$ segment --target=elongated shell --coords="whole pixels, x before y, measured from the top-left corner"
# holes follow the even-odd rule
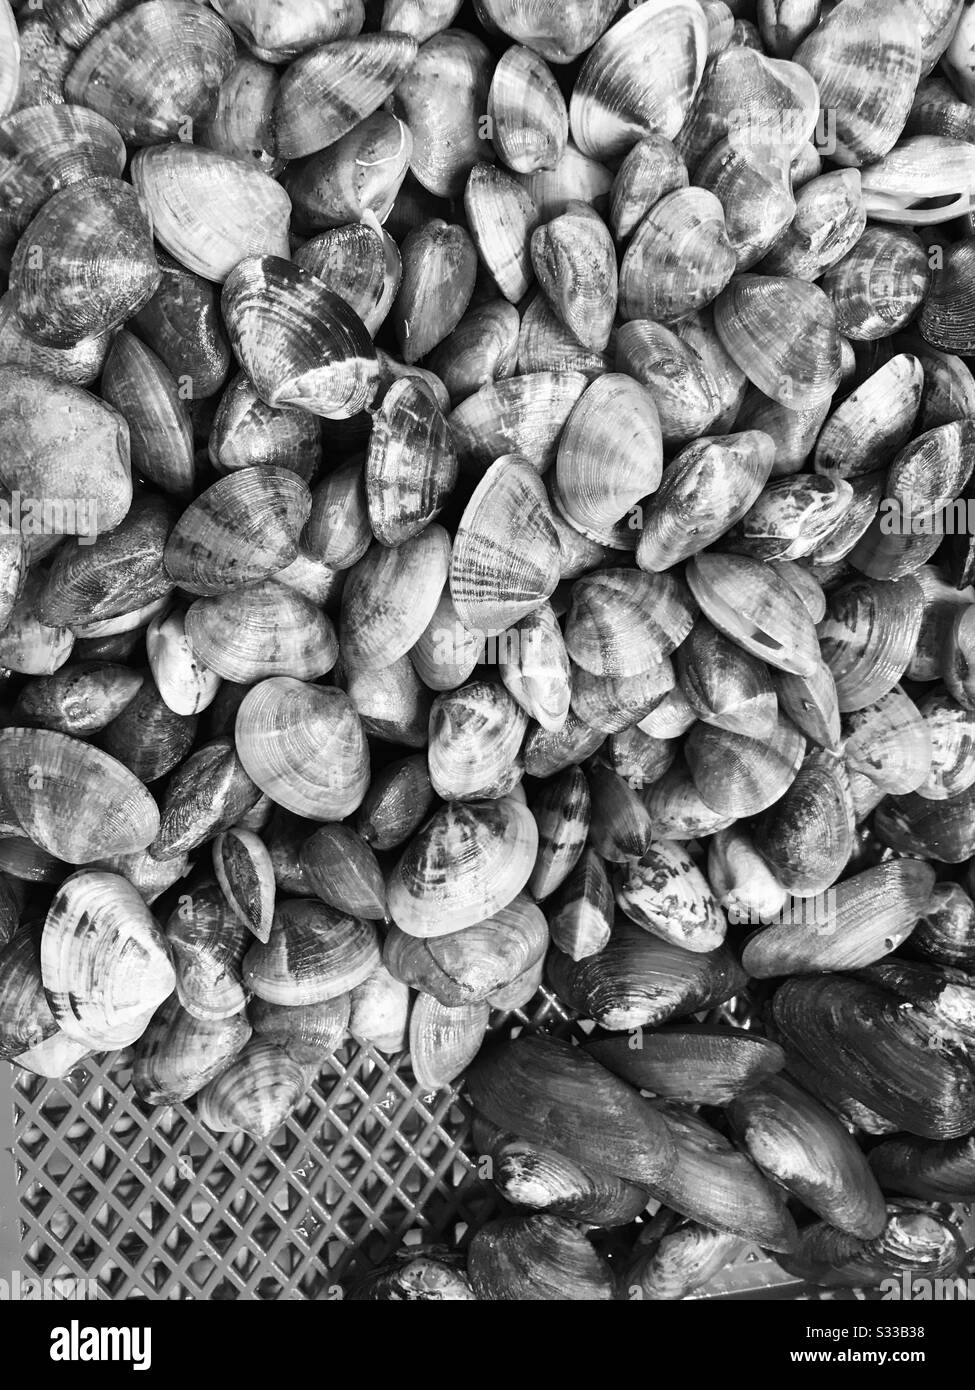
[[[510,796],[491,802],[449,804],[438,810],[416,835],[392,871],[387,885],[389,914],[401,930],[415,936],[439,936],[471,926],[507,906],[525,886],[534,866],[538,848],[538,831],[533,817],[525,805]]]
[[[146,204],[157,240],[186,268],[213,282],[223,283],[234,267],[247,256],[289,256],[288,234],[291,201],[280,185],[251,163],[192,145],[180,143],[147,147],[136,155],[131,168],[133,183]]]
[[[722,1105],[764,1083],[785,1066],[785,1054],[775,1042],[751,1032],[725,1026],[706,1026],[687,1024],[640,1032],[635,1038],[612,1037],[587,1043],[586,1050],[616,1075],[640,1089],[685,1105]]]
[[[884,1198],[861,1150],[848,1132],[828,1110],[785,1076],[770,1076],[734,1099],[728,1111],[732,1127],[757,1165],[831,1225],[866,1240],[878,1236],[887,1220]]]
[[[479,1230],[472,1240],[468,1256],[468,1273],[476,1297],[484,1301],[611,1301],[614,1296],[614,1277],[608,1262],[597,1252],[577,1225],[554,1215],[539,1214],[491,1221]]]
[[[608,943],[599,953],[574,962],[560,952],[551,956],[548,965],[551,982],[562,1001],[611,1031],[621,1031],[651,1026],[707,1008],[732,997],[741,988],[746,977],[732,953],[724,945],[709,952],[694,952],[656,937],[627,921],[619,920]]]
[[[808,1283],[837,1288],[902,1286],[901,1281],[924,1280],[928,1285],[954,1273],[965,1258],[965,1241],[960,1230],[950,1219],[927,1207],[890,1203],[885,1227],[878,1236],[868,1241],[840,1231],[825,1222],[817,1222],[802,1231],[798,1247],[793,1254],[779,1261],[790,1273]]]
[[[46,918],[41,940],[41,974],[53,1014],[64,1031],[98,1050],[118,1046],[123,1037],[131,1041],[142,1032],[149,1015],[173,990],[176,979],[162,932],[135,888],[119,875],[85,870],[69,877],[56,893]]]
[[[909,1005],[877,986],[844,975],[831,974],[792,979],[780,986],[773,1000],[772,1014],[780,1038],[789,1053],[794,1051],[828,1090],[852,1097],[905,1131],[928,1138],[954,1138],[966,1133],[975,1123],[975,1083],[958,1050],[922,1022]]]
[[[476,1111],[505,1131],[511,1131],[585,1165],[594,1165],[639,1184],[654,1181],[671,1170],[675,1161],[675,1146],[660,1117],[630,1088],[583,1051],[562,1040],[539,1034],[519,1038],[482,1054],[467,1075],[468,1088]],[[545,1095],[550,1103],[539,1106],[538,1096]]]
[[[410,1062],[417,1085],[435,1092],[455,1081],[477,1055],[486,1032],[491,1008],[486,1002],[468,1003],[448,1008],[428,994],[420,993],[414,1002],[410,1017],[409,1032]]]
[[[66,735],[52,731],[10,728],[0,731],[0,789],[27,835],[45,850],[68,863],[83,864],[115,854],[127,853],[147,847],[159,828],[159,810],[148,792],[124,766],[109,755]]]
[[[888,1193],[940,1202],[968,1201],[975,1190],[975,1142],[970,1135],[956,1140],[934,1141],[905,1137],[886,1141],[870,1152],[870,1165],[882,1187]]]
[[[570,121],[573,137],[582,152],[598,159],[624,154],[635,141],[647,133],[659,133],[671,139],[681,127],[703,73],[708,47],[707,23],[700,6],[681,0],[652,0],[620,18],[589,53],[576,80],[570,105]]]
[[[361,724],[348,696],[333,688],[309,685],[292,678],[273,678],[257,685],[247,694],[238,711],[235,737],[240,760],[256,784],[274,801],[297,814],[320,820],[338,820],[350,814],[360,805],[369,783],[369,757]]]
[[[372,401],[378,378],[375,350],[362,321],[355,312],[316,277],[278,257],[250,257],[239,262],[225,282],[221,301],[234,352],[261,398],[270,406],[299,406],[315,414],[337,419],[352,417]]]
[[[258,1140],[269,1139],[291,1112],[305,1089],[305,1077],[302,1067],[283,1048],[263,1038],[252,1038],[229,1066],[200,1092],[197,1101],[197,1113],[201,1122],[218,1133],[243,1131]]]
[[[698,1223],[688,1222],[673,1231],[669,1231],[647,1248],[641,1241],[634,1251],[637,1257],[624,1276],[630,1297],[639,1297],[645,1300],[678,1300],[709,1284],[713,1277],[724,1267],[732,1264],[745,1246],[744,1240],[739,1236],[710,1229]]]

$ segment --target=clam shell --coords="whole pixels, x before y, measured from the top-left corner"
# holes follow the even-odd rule
[[[700,722],[691,730],[685,744],[685,752],[692,779],[703,800],[721,815],[743,818],[765,810],[784,796],[795,779],[804,755],[805,739],[788,719],[781,715],[770,734],[757,738]]]
[[[345,688],[359,716],[366,735],[415,748],[425,747],[432,701],[431,694],[424,686],[407,656],[403,656],[380,670],[349,669],[345,673]]]
[[[0,731],[0,789],[26,834],[42,848],[67,863],[78,864],[146,848],[159,828],[159,812],[151,796],[129,771],[113,757],[64,734],[44,729],[8,728]]]
[[[436,349],[430,359],[431,367],[441,379],[449,395],[451,405],[455,407],[485,385],[513,375],[519,356],[519,334],[520,322],[517,309],[505,299],[498,298],[470,307],[455,329]]]
[[[311,512],[301,539],[302,548],[319,561],[340,570],[346,570],[363,558],[369,548],[372,537],[369,521],[364,469],[360,461],[354,458],[331,471],[313,491]]]
[[[546,730],[536,724],[529,728],[523,750],[526,773],[531,776],[546,777],[583,761],[600,747],[606,737],[602,731],[593,729],[581,719],[571,709],[561,729],[554,731]]]
[[[659,1115],[632,1090],[583,1051],[567,1042],[541,1034],[521,1037],[482,1054],[466,1078],[475,1111],[498,1126],[587,1166],[593,1165],[641,1185],[656,1180],[671,1170],[675,1160],[675,1146]],[[538,1096],[545,1095],[549,1103],[539,1106]]]
[[[367,979],[350,991],[351,1009],[348,1023],[349,1033],[383,1053],[397,1054],[406,1050],[408,1038],[408,1019],[411,997],[409,988],[396,979],[380,964]]]
[[[294,405],[335,420],[354,416],[371,402],[377,386],[378,370],[372,341],[357,313],[313,275],[275,256],[245,258],[237,264],[224,283],[222,306],[234,352],[262,400],[271,407]]]
[[[411,936],[394,926],[387,936],[383,952],[384,965],[398,980],[434,997],[448,1009],[486,1001],[541,960],[549,943],[547,923],[540,910],[524,892],[498,913],[463,930],[428,939]]]
[[[580,3],[576,0],[560,5],[539,5],[532,0],[480,0],[480,18],[486,27],[495,26],[510,37],[544,56],[550,63],[569,63],[590,48],[612,19],[616,7],[612,0],[597,0],[593,3]]]
[[[559,951],[549,958],[548,969],[552,984],[562,1001],[608,1030],[620,1032],[652,1026],[711,1007],[730,998],[742,988],[746,975],[725,945],[706,953],[692,951],[661,939],[626,921],[618,920],[608,943],[599,953],[574,962]]]
[[[269,175],[276,176],[282,171],[285,161],[277,154],[274,127],[275,102],[279,84],[279,73],[272,66],[249,55],[238,53],[237,61],[220,86],[200,124],[198,135],[200,143],[220,153],[248,160]]]
[[[371,670],[389,665],[410,650],[430,622],[447,577],[450,542],[445,530],[433,522],[424,531],[392,549],[375,543],[350,572],[343,591],[340,636],[343,659],[356,669]]]
[[[389,915],[400,929],[414,936],[439,936],[471,926],[507,906],[525,886],[534,867],[538,846],[538,831],[533,817],[525,805],[510,796],[482,803],[453,803],[439,809],[414,837],[392,871],[387,886]]]
[[[274,871],[269,852],[261,839],[251,831],[238,826],[217,835],[213,841],[212,855],[214,872],[227,903],[236,916],[258,940],[266,942],[269,938],[274,907],[275,891]]]
[[[668,195],[688,186],[688,171],[672,142],[660,134],[651,134],[634,144],[622,161],[613,181],[610,200],[609,220],[616,237],[621,240],[633,233],[651,208]]]
[[[738,1096],[764,1084],[785,1065],[785,1055],[779,1045],[755,1033],[732,1027],[690,1024],[643,1031],[632,1040],[617,1036],[586,1043],[586,1051],[629,1084],[675,1102],[690,1105],[725,1105]]]
[[[676,740],[657,737],[646,733],[637,726],[633,726],[611,736],[608,746],[610,762],[618,773],[635,786],[649,786],[662,777],[672,764],[676,755]]]
[[[240,759],[249,776],[273,801],[300,816],[329,821],[345,818],[358,808],[369,784],[369,756],[361,724],[348,696],[333,688],[310,685],[291,678],[271,678],[253,687],[244,698],[237,715],[235,738]]]
[[[753,835],[742,827],[736,825],[713,834],[708,843],[707,878],[722,908],[727,912],[729,921],[733,924],[775,920],[783,909],[787,895],[785,889],[759,854]]]
[[[410,650],[410,659],[423,683],[432,691],[456,689],[467,681],[478,663],[484,643],[483,634],[469,632],[461,622],[451,597],[449,587],[445,587],[426,627]]]
[[[604,351],[609,341],[617,306],[617,276],[615,251],[611,237],[600,216],[585,201],[570,202],[558,216],[535,229],[531,236],[531,262],[540,285],[557,316],[584,346],[594,351]]]
[[[578,1226],[555,1215],[538,1214],[530,1216],[500,1219],[489,1222],[478,1231],[472,1240],[468,1255],[468,1274],[476,1297],[483,1301],[611,1301],[615,1295],[614,1277],[608,1262],[593,1247]]]
[[[380,222],[387,217],[407,174],[413,150],[413,135],[406,123],[381,109],[362,122],[333,145],[302,160],[290,162],[283,177],[283,186],[294,208],[295,225],[307,232],[341,227],[361,219],[364,213],[372,212]]]
[[[365,473],[369,520],[374,535],[384,545],[395,546],[420,533],[441,510],[455,484],[458,466],[456,455],[444,417],[420,384],[405,378],[393,384],[373,416]]]
[[[122,330],[115,338],[104,367],[101,384],[102,398],[122,415],[129,426],[131,461],[137,472],[167,493],[186,499],[192,495],[195,482],[195,467],[192,417],[182,389],[160,358],[131,333]]]
[[[20,236],[10,267],[11,292],[19,321],[36,340],[51,347],[71,347],[88,338],[118,327],[150,299],[159,285],[160,273],[152,247],[149,223],[134,189],[117,178],[100,177],[69,185],[52,194]]]
[[[77,737],[85,737],[102,729],[132,701],[142,685],[142,678],[138,672],[121,665],[84,661],[63,666],[54,675],[30,679],[21,691],[14,712],[15,718]]]
[[[767,434],[774,443],[775,455],[771,471],[771,476],[784,476],[800,470],[812,451],[821,427],[829,412],[830,401],[826,401],[815,407],[794,410],[770,399],[753,387],[748,390],[734,425],[739,431],[757,431]]]
[[[181,1006],[195,1017],[209,1021],[231,1017],[244,1010],[247,998],[242,981],[242,965],[251,935],[246,926],[232,909],[216,885],[206,884],[201,890],[180,895],[179,905],[167,921],[166,938],[176,972],[176,989]]]
[[[676,1230],[667,1233],[644,1254],[642,1243],[636,1250],[637,1257],[624,1277],[631,1297],[636,1289],[643,1300],[682,1300],[696,1290],[707,1286],[720,1270],[733,1263],[744,1247],[742,1238],[726,1232],[715,1231],[696,1223],[686,1223]]]
[[[834,306],[821,289],[797,278],[752,275],[736,275],[715,302],[715,329],[729,354],[761,392],[791,409],[810,408],[828,401],[838,386],[840,375],[840,347]]]
[[[515,304],[524,297],[533,282],[532,251],[538,218],[534,202],[524,187],[509,174],[486,163],[477,163],[471,170],[464,193],[464,206],[473,239],[483,264],[504,296]]]
[[[618,19],[588,53],[574,85],[569,114],[573,138],[582,152],[598,159],[625,154],[638,138],[655,132],[671,139],[682,126],[703,73],[708,51],[707,22],[700,7],[685,0],[653,0]]]
[[[38,944],[33,929],[22,927],[0,946],[0,999],[3,1007],[0,1013],[0,1058],[10,1060],[60,1034],[58,1022],[51,1010],[42,981]]]
[[[13,292],[7,291],[0,299],[0,360],[43,372],[66,384],[77,386],[90,386],[100,375],[111,345],[111,332],[105,332],[86,338],[72,346],[62,348],[45,346],[30,336],[17,317]]]
[[[249,162],[195,146],[181,143],[153,146],[140,151],[132,161],[132,180],[147,208],[155,237],[179,263],[205,279],[223,284],[235,266],[249,256],[286,257],[290,254],[288,231],[291,208],[290,200],[279,184]]]
[[[3,45],[3,57],[0,61],[0,117],[6,117],[16,104],[20,82],[20,44],[15,16],[8,0],[4,0],[4,4],[0,8],[0,35]]]
[[[869,1241],[881,1233],[887,1219],[883,1194],[854,1139],[829,1111],[786,1077],[771,1075],[732,1100],[728,1113],[732,1129],[759,1168],[833,1227]]]
[[[471,238],[463,228],[437,218],[426,222],[407,236],[402,245],[403,276],[391,314],[391,318],[404,361],[410,365],[425,356],[456,328],[468,306],[474,287],[477,257]]]
[[[499,458],[486,472],[471,497],[458,526],[450,563],[450,593],[460,620],[469,631],[489,632],[505,629],[540,606],[554,590],[560,574],[559,540],[550,516],[545,489],[530,461],[517,454]]]
[[[259,1141],[269,1139],[288,1117],[305,1089],[305,1076],[301,1066],[282,1048],[264,1038],[252,1038],[229,1066],[200,1092],[197,1099],[197,1115],[202,1123],[217,1133],[243,1131]]]
[[[859,170],[841,169],[822,174],[805,182],[795,198],[795,214],[790,223],[768,250],[758,268],[761,273],[782,275],[812,281],[852,250],[863,234],[866,224],[866,214]]]
[[[576,663],[596,676],[623,677],[638,675],[664,659],[680,644],[691,630],[694,610],[690,597],[683,584],[671,575],[646,574],[638,570],[614,569],[583,577],[574,584],[565,634],[567,651]]]
[[[743,272],[754,266],[792,222],[796,211],[790,176],[790,151],[779,143],[744,140],[733,134],[713,147],[694,171],[695,183],[716,196],[725,209],[726,236],[736,260],[737,272]]]
[[[613,182],[613,175],[605,165],[583,154],[570,140],[553,169],[536,171],[530,174],[516,176],[532,197],[541,220],[546,221],[562,214],[572,201],[584,201],[594,205],[607,195]]]
[[[356,828],[363,839],[377,851],[394,849],[405,843],[430,813],[434,797],[428,774],[426,755],[420,754],[389,764],[375,773],[356,817]]]
[[[657,840],[637,863],[631,863],[616,876],[615,895],[617,905],[630,920],[661,939],[694,952],[709,952],[721,946],[728,926],[707,881],[688,855],[684,846],[676,842]]]
[[[549,928],[553,943],[572,960],[577,961],[596,954],[604,948],[610,939],[613,920],[613,895],[603,862],[593,849],[587,848],[547,905]]]
[[[519,454],[525,458],[542,474],[555,460],[559,436],[574,406],[588,385],[588,379],[578,371],[552,372],[545,371],[488,383],[465,400],[447,417],[461,463],[482,472],[504,455]]]
[[[797,473],[789,476],[776,478],[769,482],[735,531],[735,540],[742,551],[765,561],[793,561],[809,555],[837,529],[851,508],[854,496],[852,486],[843,478],[827,477],[812,473]]]
[[[706,619],[699,618],[676,654],[677,668],[682,690],[695,715],[704,722],[734,733],[760,738],[770,734],[775,727],[777,703],[770,672],[763,663],[717,631]]]
[[[648,670],[631,677],[598,677],[576,665],[572,673],[572,707],[577,715],[594,729],[611,734],[631,729],[658,707],[673,688],[676,680],[671,661],[665,659]],[[637,775],[637,783],[642,785],[642,777]],[[635,776],[640,769],[633,769]]]
[[[116,1046],[119,1035],[126,1032],[131,1040],[142,1032],[147,1018],[173,990],[176,980],[163,934],[136,889],[119,875],[85,870],[68,878],[56,892],[46,917],[40,944],[41,975],[52,1012],[62,1030],[98,1051]]]
[[[317,470],[321,452],[319,418],[300,408],[271,408],[259,398],[244,373],[239,373],[224,391],[214,419],[209,441],[209,458],[219,471],[227,472],[260,465],[291,469],[308,482]]]
[[[255,996],[249,1005],[249,1017],[256,1035],[279,1046],[298,1064],[318,1071],[324,1062],[344,1040],[350,1015],[350,994],[341,994],[334,998],[304,1005],[273,1004]]]
[[[308,883],[318,898],[338,911],[369,920],[383,920],[385,913],[385,888],[381,869],[371,848],[349,825],[333,824],[320,828],[302,844],[299,856],[301,866]]]
[[[386,102],[409,71],[417,56],[417,40],[402,33],[379,33],[346,38],[314,48],[296,59],[283,73],[277,91],[273,115],[277,151],[283,159],[299,158],[334,144]]]
[[[521,779],[522,765],[518,755],[528,723],[527,716],[502,686],[481,680],[436,696],[430,714],[428,758],[432,786],[437,795],[448,801],[477,801],[507,796]]]
[[[349,304],[362,320],[368,332],[374,336],[386,318],[399,287],[402,270],[399,251],[394,241],[380,228],[356,223],[326,231],[308,241],[294,253],[295,263],[314,275]]]
[[[650,848],[652,826],[645,806],[635,790],[601,759],[595,758],[587,766],[587,776],[591,797],[590,843],[595,851],[604,859],[614,863],[631,864],[642,859]]]
[[[115,757],[144,783],[150,783],[170,772],[187,756],[195,739],[197,724],[196,716],[177,715],[167,707],[150,676],[145,679],[141,690],[119,715],[104,728],[100,742],[105,751]]]
[[[965,791],[975,783],[975,716],[954,700],[947,691],[937,690],[921,698],[918,708],[930,734],[931,764],[927,779],[915,788],[919,795],[934,800],[945,800]]]
[[[449,1085],[462,1073],[477,1054],[487,1030],[490,1008],[486,1002],[468,1003],[454,1007],[447,1007],[428,994],[420,993],[414,1002],[410,1017],[409,1030],[410,1062],[417,1085],[434,1092]]]
[[[941,265],[933,273],[930,287],[918,320],[920,332],[928,343],[948,353],[970,354],[975,348],[975,331],[969,306],[973,273],[975,269],[975,238],[969,237],[947,248],[941,257]]]
[[[407,123],[414,137],[410,168],[421,185],[444,199],[460,197],[470,168],[480,160],[490,157],[490,149],[483,137],[482,116],[486,110],[491,77],[491,55],[483,43],[473,35],[455,28],[434,36],[421,45],[412,66],[393,94],[393,111]]]
[[[466,1262],[464,1255],[449,1252],[444,1248],[427,1246],[420,1255],[405,1247],[395,1253],[391,1259],[368,1273],[350,1292],[349,1296],[352,1301],[475,1301],[475,1297],[462,1269]],[[403,0],[408,4],[419,5],[422,0]],[[424,18],[429,8],[424,3]]]
[[[862,709],[878,700],[896,685],[905,670],[919,632],[923,605],[923,593],[913,576],[888,581],[857,579],[830,594],[828,614],[818,626],[822,656],[835,678],[839,708],[843,713]]]
[[[555,732],[563,727],[568,716],[572,687],[570,664],[560,627],[550,604],[544,603],[520,620],[497,640],[499,674],[506,689],[520,707],[544,729]]]
[[[869,341],[890,336],[907,325],[925,300],[931,278],[927,250],[917,235],[906,229],[895,229],[871,225],[865,230],[856,244],[844,257],[827,270],[821,281],[822,288],[832,301],[839,331],[854,341]]]
[[[174,713],[185,716],[197,714],[212,704],[220,684],[220,677],[196,659],[185,634],[185,614],[179,609],[153,617],[146,632],[146,647],[149,666],[162,699]]]
[[[246,773],[228,739],[217,739],[194,752],[171,778],[166,790],[159,831],[150,848],[155,859],[170,859],[180,856],[238,821],[259,799],[259,789]]]
[[[903,853],[918,854],[947,863],[960,863],[975,854],[975,830],[972,819],[975,796],[971,788],[939,802],[914,792],[888,799],[878,810],[875,819],[875,830],[881,842]]]
[[[748,652],[780,670],[807,677],[813,674],[818,664],[816,632],[803,602],[791,587],[773,571],[748,557],[725,554],[710,553],[696,555],[687,569],[686,576],[692,595],[712,624]]]
[[[960,884],[949,882],[935,884],[926,909],[911,936],[911,949],[914,954],[940,965],[968,969],[975,956],[975,907],[970,896]]]
[[[950,629],[945,638],[942,659],[945,684],[954,698],[966,709],[975,708],[975,673],[972,662],[973,648],[975,644],[975,612],[969,613],[969,605],[962,605],[955,612]]]
[[[86,42],[65,80],[66,100],[93,108],[112,122],[129,143],[148,144],[169,139],[190,139],[195,119],[204,113],[212,93],[229,74],[236,60],[234,39],[226,24],[212,11],[186,0],[150,0],[113,18]]]
[[[256,466],[231,473],[201,494],[184,512],[167,540],[164,559],[167,573],[180,588],[196,595],[213,596],[271,577],[296,559],[300,535],[311,509],[311,497],[305,484],[290,470]]]
[[[554,169],[565,148],[568,136],[568,112],[557,82],[543,59],[529,48],[515,44],[502,55],[495,67],[488,96],[487,114],[492,123],[492,142],[499,157],[509,168],[528,175],[537,169]]]
[[[645,791],[644,800],[652,818],[655,834],[670,840],[692,840],[704,835],[710,835],[731,825],[735,818],[716,811],[705,803],[697,790],[685,761],[682,757],[672,763],[665,773]]]
[[[669,329],[648,320],[633,320],[622,325],[617,336],[617,367],[649,389],[657,408],[665,449],[672,450],[704,435],[719,422],[723,405],[718,383],[697,352]]]
[[[293,677],[309,681],[333,669],[337,655],[336,635],[330,619],[311,601],[287,586],[268,580],[212,597],[198,599],[188,608],[185,619],[185,636],[195,659],[224,679],[247,685],[272,677]]]
[[[898,353],[858,386],[828,418],[817,440],[814,461],[817,471],[848,478],[870,473],[887,464],[908,440],[921,403],[924,372],[918,357]]]
[[[591,800],[585,776],[579,768],[573,767],[544,782],[530,804],[538,828],[539,844],[535,865],[527,885],[536,901],[541,901],[548,897],[568,878],[584,851],[590,820]]]
[[[374,925],[310,899],[294,899],[278,903],[268,943],[252,940],[243,961],[243,976],[246,986],[261,999],[273,1004],[299,1006],[334,999],[364,981],[380,961],[380,945]]]
[[[769,477],[774,451],[769,436],[757,430],[739,434],[701,439],[687,445],[665,469],[658,488],[643,506],[643,529],[637,549],[637,562],[641,569],[659,572],[705,548],[745,515]]]
[[[931,733],[920,711],[898,685],[877,701],[846,716],[843,727],[844,736],[843,753],[848,769],[868,777],[884,793],[903,794],[918,789],[928,777],[931,767],[932,745]]]
[[[735,251],[726,229],[724,208],[714,192],[704,186],[672,191],[654,205],[639,224],[628,245],[620,268],[619,291],[620,315],[625,319],[653,319],[668,325],[713,301],[735,272]]]
[[[264,61],[271,63],[282,63],[315,46],[358,34],[364,24],[364,7],[360,0],[307,0],[285,7],[269,3],[265,0],[217,0],[215,7],[252,52]]]
[[[832,157],[840,164],[857,166],[877,161],[894,145],[906,121],[921,71],[921,48],[916,7],[907,0],[842,0],[794,51],[794,61],[807,69],[818,84],[821,107],[833,113],[836,147]]]

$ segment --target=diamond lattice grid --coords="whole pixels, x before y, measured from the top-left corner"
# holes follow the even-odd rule
[[[298,1108],[269,1142],[259,1143],[243,1135],[214,1135],[198,1122],[191,1106],[146,1107],[131,1090],[131,1051],[86,1060],[56,1083],[12,1068],[16,1200],[23,1270],[36,1276],[96,1279],[102,1298],[318,1299],[338,1296],[350,1278],[383,1259],[404,1240],[455,1240],[465,1227],[480,1225],[496,1209],[492,1189],[478,1179],[469,1152],[469,1122],[456,1087],[432,1094],[415,1085],[406,1055],[389,1059],[370,1047],[348,1043],[328,1060]],[[524,1027],[568,1028],[566,1014],[545,990],[526,1011],[494,1016],[492,1029],[508,1034]]]

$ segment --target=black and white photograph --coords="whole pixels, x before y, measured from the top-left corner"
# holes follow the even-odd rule
[[[798,1365],[958,1368],[966,1303],[975,1290],[975,0],[0,0],[0,1293],[33,1366],[182,1375],[195,1304],[315,1302],[315,1335],[333,1339],[356,1302],[380,1301],[671,1303],[636,1326],[701,1350],[700,1368],[790,1378]],[[285,1327],[272,1311],[202,1346],[199,1373],[217,1377]],[[365,1353],[404,1326],[370,1314]]]

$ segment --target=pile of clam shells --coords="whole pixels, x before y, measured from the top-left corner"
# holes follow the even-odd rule
[[[867,1286],[904,1270],[950,1275],[965,1253],[947,1204],[975,1196],[975,484],[975,78],[975,6],[958,0],[475,0],[146,0],[0,0],[0,1057],[46,1077],[63,1077],[89,1055],[132,1048],[134,1090],[149,1107],[192,1101],[203,1126],[268,1139],[348,1036],[409,1061],[425,1092],[464,1082],[474,1111],[474,1147],[510,1209],[453,1258],[406,1256],[365,1283],[361,1297],[683,1298],[753,1243],[810,1282]],[[544,986],[579,1023],[575,1043],[541,1033],[484,1045],[493,1009],[524,1010]],[[590,1233],[623,1227],[633,1237],[621,1268],[607,1263]]]

